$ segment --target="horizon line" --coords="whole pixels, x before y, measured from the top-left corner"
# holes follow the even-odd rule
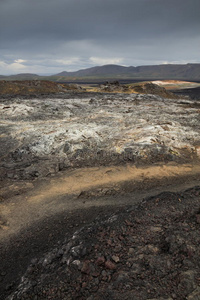
[[[77,72],[83,70],[95,68],[99,67],[110,66],[117,66],[127,68],[147,67],[155,66],[180,65],[195,65],[200,64],[200,62],[194,62],[196,63],[191,62],[183,63],[172,63],[168,62],[170,63],[154,64],[142,65],[134,66],[132,65],[128,66],[116,64],[110,64],[98,65],[91,67],[87,67],[75,70],[76,71],[69,71],[63,70],[57,73],[32,73],[28,72],[20,73],[4,74],[0,74],[0,76],[9,76],[24,75],[26,74],[40,76],[54,76],[58,74],[63,72],[72,73]]]

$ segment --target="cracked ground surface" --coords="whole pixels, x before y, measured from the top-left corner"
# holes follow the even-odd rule
[[[0,178],[23,179],[28,179],[53,175],[62,170],[77,167],[94,166],[132,162],[136,164],[144,164],[169,161],[184,162],[198,159],[200,152],[200,141],[199,137],[200,129],[199,115],[200,105],[196,100],[176,100],[165,99],[158,96],[133,94],[129,95],[115,94],[85,94],[69,95],[35,99],[21,98],[5,99],[1,100],[0,105],[1,133],[0,137],[1,147],[0,154],[1,158],[0,169]]]

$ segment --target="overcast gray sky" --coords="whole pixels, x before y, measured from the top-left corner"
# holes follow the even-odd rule
[[[133,66],[154,64],[200,62],[200,0],[70,0],[0,0],[0,74],[10,74],[30,72],[42,74],[46,73],[53,74],[64,70],[71,71],[98,65],[111,64],[118,64],[128,66]]]

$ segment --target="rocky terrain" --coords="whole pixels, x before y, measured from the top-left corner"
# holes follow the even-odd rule
[[[0,95],[16,95],[34,95],[61,93],[65,93],[69,91],[82,91],[83,89],[79,86],[75,84],[68,84],[58,83],[42,80],[44,81],[38,80],[26,80],[10,81],[2,80],[4,81],[0,81]]]
[[[170,161],[183,162],[199,159],[199,128],[199,103],[191,100],[179,99],[167,99],[154,95],[130,94],[93,94],[83,93],[79,94],[69,94],[39,97],[24,97],[1,99],[0,105],[1,133],[0,139],[1,143],[0,155],[1,159],[0,166],[0,178],[27,179],[52,175],[63,169],[78,167],[93,166],[131,162],[135,164],[145,164]]]
[[[171,99],[177,99],[180,97],[166,90],[164,87],[158,85],[151,82],[141,82],[134,84],[121,84],[117,81],[112,81],[114,82],[107,82],[103,84],[100,84],[98,88],[94,89],[93,90],[97,92],[126,93],[132,94],[131,93],[145,94],[149,94],[161,96],[161,97]]]
[[[94,93],[71,90],[55,91],[51,94],[31,91],[27,94],[4,93],[0,98],[0,233],[0,256],[2,260],[0,266],[0,299],[89,299],[134,299],[165,300],[163,299],[195,300],[200,298],[199,240],[200,190],[199,186],[200,172],[200,127],[199,112],[200,106],[197,98],[194,100],[175,95],[150,83],[139,85],[137,93],[126,93],[118,83],[109,84],[99,87],[102,92]]]
[[[181,194],[175,193],[163,193],[148,199],[139,205],[114,214],[105,219],[97,219],[92,223],[75,232],[71,238],[67,238],[59,242],[56,247],[39,259],[33,259],[15,292],[9,296],[6,300],[23,299],[61,299],[114,300],[128,299],[139,300],[170,300],[177,299],[198,300],[200,296],[199,236],[200,222],[200,187],[185,191]]]

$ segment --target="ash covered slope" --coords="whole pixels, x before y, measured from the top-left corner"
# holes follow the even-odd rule
[[[49,81],[32,80],[16,81],[7,81],[3,80],[5,81],[0,81],[0,95],[22,95],[37,94],[41,94],[58,93],[67,92],[71,90],[80,91],[83,89],[80,86],[71,84],[62,84]]]
[[[30,99],[26,97],[13,99],[2,100],[0,104],[1,133],[0,164],[0,173],[2,179],[6,177],[20,179],[27,179],[46,176],[67,168],[105,165],[126,163],[127,161],[137,164],[150,164],[156,162],[165,162],[169,161],[186,162],[199,158],[200,152],[200,132],[199,105],[194,100],[164,99],[159,96],[135,94],[128,95],[124,94],[99,94],[81,93],[83,94],[64,95],[48,97],[38,97]]]
[[[148,94],[155,95],[170,99],[175,99],[182,98],[178,96],[169,91],[168,91],[163,87],[158,85],[151,82],[142,82],[135,84],[127,84],[121,85],[118,81],[115,81],[111,82],[107,82],[103,84],[100,84],[98,88],[94,88],[93,90],[99,92],[115,93],[113,92],[122,93],[129,93]]]

